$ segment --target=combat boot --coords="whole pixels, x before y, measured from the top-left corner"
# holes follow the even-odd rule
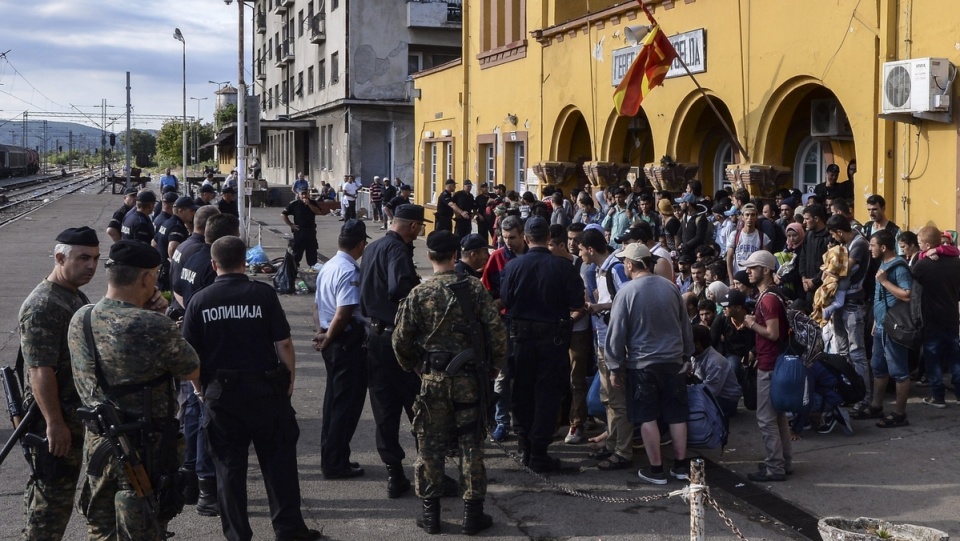
[[[464,516],[462,526],[461,533],[465,535],[474,535],[492,526],[493,520],[491,516],[483,513],[484,499],[478,499],[476,500],[466,500],[464,503]]]
[[[400,497],[411,488],[410,482],[406,477],[403,470],[402,464],[388,464],[386,467],[388,472],[387,491],[388,498],[394,499]]]
[[[183,495],[185,505],[195,505],[198,501],[199,493],[198,478],[196,473],[194,470],[180,469],[180,473],[182,477],[182,497]]]
[[[440,502],[439,498],[426,498],[422,499],[423,507],[422,513],[416,522],[419,527],[429,534],[435,534],[439,533],[441,529],[440,520]]]
[[[215,517],[220,515],[220,511],[217,496],[217,489],[216,478],[200,478],[198,481],[199,495],[196,508],[197,512],[200,516]]]

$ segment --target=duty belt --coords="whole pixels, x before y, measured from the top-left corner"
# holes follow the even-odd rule
[[[424,365],[422,373],[427,374],[434,372],[441,372],[450,375],[457,375],[475,368],[473,361],[475,353],[472,347],[457,354],[449,352],[425,352],[422,357]]]
[[[376,335],[382,335],[386,333],[392,333],[395,329],[394,325],[385,322],[374,318],[371,318],[370,324],[372,329]]]

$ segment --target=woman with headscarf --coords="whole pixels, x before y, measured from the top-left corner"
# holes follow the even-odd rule
[[[721,281],[716,280],[707,285],[705,296],[707,300],[711,300],[716,304],[718,314],[722,309],[719,303],[727,294],[729,290],[729,287]]]
[[[779,268],[775,276],[775,280],[784,294],[790,298],[796,298],[798,292],[803,292],[801,278],[799,272],[795,265],[797,256],[803,244],[805,237],[805,232],[802,224],[796,223],[790,223],[785,227],[786,243],[783,251],[774,254],[779,264]]]

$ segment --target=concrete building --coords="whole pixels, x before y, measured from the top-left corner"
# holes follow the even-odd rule
[[[417,139],[414,128],[409,76],[419,71],[460,57],[461,17],[460,0],[435,1],[371,2],[345,0],[257,0],[255,4],[254,87],[261,106],[263,135],[259,151],[264,177],[272,183],[292,183],[298,171],[304,172],[315,186],[326,181],[337,187],[345,174],[355,174],[367,185],[375,175],[399,177],[410,183],[413,175]]]
[[[536,191],[548,182],[569,189],[578,185],[602,185],[634,174],[666,189],[680,189],[687,178],[699,178],[708,194],[730,182],[766,197],[782,185],[809,191],[824,178],[827,164],[839,164],[843,182],[848,162],[857,159],[854,206],[857,219],[868,220],[864,202],[870,193],[885,196],[889,217],[912,231],[933,222],[943,229],[957,229],[960,157],[954,64],[960,63],[960,21],[943,16],[956,8],[950,0],[907,1],[810,0],[803,2],[751,2],[744,0],[644,0],[705,91],[701,92],[676,61],[663,86],[651,91],[636,118],[618,117],[611,96],[638,49],[628,38],[627,28],[650,24],[636,2],[620,0],[467,0],[463,6],[463,60],[415,75],[417,153],[415,189],[419,203],[430,203],[445,177],[467,178]],[[741,155],[721,125],[721,117],[746,152]],[[885,63],[904,60],[900,67]]]

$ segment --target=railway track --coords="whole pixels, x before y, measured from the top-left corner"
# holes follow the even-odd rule
[[[0,228],[16,220],[64,197],[87,187],[101,182],[99,174],[82,174],[62,179],[58,178],[40,186],[34,186],[29,189],[16,189],[8,191],[3,194],[8,199],[0,205]]]

